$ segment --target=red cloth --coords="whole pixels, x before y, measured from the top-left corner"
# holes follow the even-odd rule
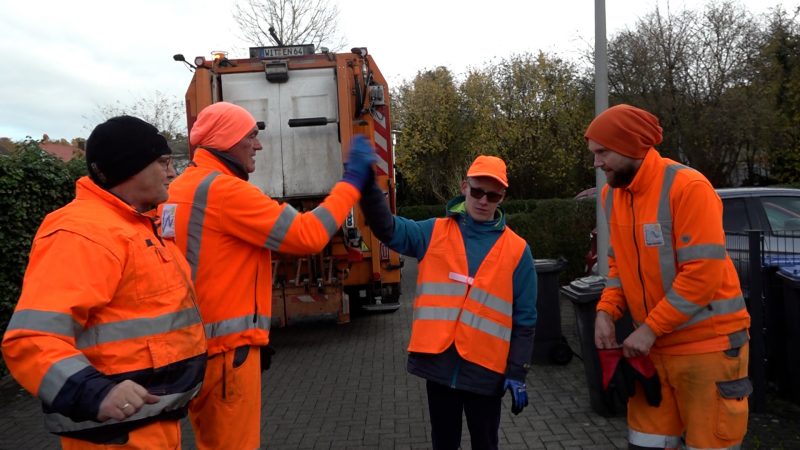
[[[643,159],[649,150],[662,141],[662,128],[657,117],[646,111],[626,104],[621,104],[610,108],[598,115],[590,124],[585,134],[585,138],[593,140],[608,149],[634,159]]]
[[[623,356],[622,348],[602,349],[598,349],[598,354],[602,370],[603,388],[605,390],[607,389],[611,379],[616,371],[618,365]]]
[[[602,371],[603,385],[603,390],[607,389],[611,379],[616,371],[619,363],[623,357],[623,349],[621,347],[609,349],[597,349]],[[647,378],[651,378],[656,372],[655,366],[647,355],[642,355],[637,357],[625,358],[626,362],[637,372]]]

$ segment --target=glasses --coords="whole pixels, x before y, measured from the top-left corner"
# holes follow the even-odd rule
[[[500,201],[504,196],[504,192],[497,193],[499,192],[486,191],[480,188],[473,187],[468,181],[469,188],[470,188],[469,192],[471,197],[475,199],[479,200],[486,196],[488,202],[492,203],[496,203]]]
[[[160,156],[156,161],[161,165],[164,170],[168,170],[170,165],[172,161],[172,157],[170,156]]]

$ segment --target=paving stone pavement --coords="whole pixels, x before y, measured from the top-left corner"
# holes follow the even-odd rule
[[[403,306],[396,312],[355,317],[349,325],[317,324],[272,331],[272,341],[277,350],[272,367],[264,376],[262,439],[268,449],[431,449],[424,381],[405,372],[406,348],[411,326],[411,298],[416,271],[415,262],[407,260],[404,272]],[[530,406],[517,416],[511,415],[509,398],[504,398],[500,432],[500,446],[504,449],[611,449],[626,447],[626,426],[624,417],[603,418],[591,409],[581,360],[576,357],[566,366],[534,365],[527,377]],[[14,381],[7,377],[0,381],[0,449],[58,449],[58,439],[44,431],[41,410],[36,400],[19,388]],[[800,449],[800,408],[784,402],[770,400],[770,407],[778,411],[767,414],[751,414],[750,427],[744,448]],[[560,299],[563,332],[574,352],[580,350],[575,331],[575,316],[570,301]],[[189,424],[183,421],[183,449],[195,449]],[[462,440],[463,449],[471,449],[465,422]]]

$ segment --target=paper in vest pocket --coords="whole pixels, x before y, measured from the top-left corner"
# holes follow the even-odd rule
[[[164,238],[175,238],[175,218],[176,204],[164,204],[162,208],[161,227],[161,236]]]

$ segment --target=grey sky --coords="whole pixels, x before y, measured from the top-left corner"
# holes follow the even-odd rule
[[[0,136],[18,140],[28,136],[39,140],[45,132],[53,139],[87,137],[96,119],[97,107],[114,103],[131,104],[139,97],[150,97],[155,91],[182,98],[192,75],[184,66],[171,60],[174,53],[183,53],[189,61],[200,54],[209,57],[212,50],[227,50],[230,57],[244,57],[249,45],[239,41],[231,15],[235,0],[140,0],[136,2],[77,0],[69,2],[50,0],[8,0],[0,3],[0,54],[5,67],[0,72]],[[545,51],[575,59],[592,44],[594,35],[594,0],[561,0],[557,1],[509,0],[415,0],[367,2],[351,0],[330,0],[340,5],[340,31],[349,46],[366,46],[389,81],[394,84],[413,77],[417,71],[445,65],[457,74],[515,53]],[[636,18],[653,9],[658,0],[606,0],[607,26],[609,36],[624,27],[633,26]],[[791,10],[800,0],[747,0],[741,2],[756,15],[779,3]],[[702,1],[670,1],[673,10],[702,3]]]

